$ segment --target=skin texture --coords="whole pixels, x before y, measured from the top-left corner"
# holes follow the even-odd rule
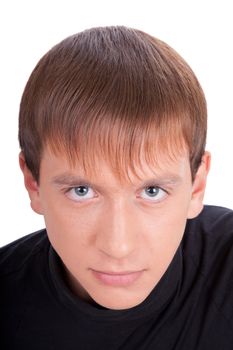
[[[89,302],[93,300],[104,307],[112,309],[125,309],[133,307],[143,302],[159,281],[167,269],[179,245],[183,235],[187,219],[196,217],[203,208],[203,199],[210,162],[210,154],[206,151],[193,183],[192,183],[188,153],[169,162],[163,163],[162,158],[158,167],[151,169],[142,159],[142,168],[138,170],[140,180],[129,173],[131,181],[120,183],[103,160],[99,160],[97,175],[94,179],[86,177],[82,169],[77,166],[71,167],[65,157],[58,157],[51,153],[48,149],[44,149],[40,170],[40,182],[38,186],[27,167],[22,152],[20,156],[20,165],[24,175],[25,185],[30,197],[32,209],[44,217],[50,242],[64,263],[68,284],[75,294]],[[82,182],[78,177],[82,177]],[[145,188],[150,187],[149,191]]]

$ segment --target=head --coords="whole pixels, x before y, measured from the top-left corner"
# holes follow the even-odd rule
[[[39,62],[30,76],[21,101],[19,121],[20,163],[33,210],[44,216],[49,239],[63,262],[69,285],[76,294],[82,298],[95,301],[108,308],[123,309],[135,306],[143,301],[150,293],[167,269],[182,239],[187,219],[196,217],[201,211],[207,175],[211,156],[205,150],[207,115],[205,97],[196,77],[185,61],[167,44],[141,31],[122,27],[107,27],[91,29],[69,37],[51,49]]]

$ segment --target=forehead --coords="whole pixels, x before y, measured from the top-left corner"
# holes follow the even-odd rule
[[[93,183],[106,184],[108,183],[126,185],[133,184],[137,185],[143,181],[149,181],[153,179],[159,182],[167,182],[174,183],[181,180],[183,178],[191,176],[189,157],[187,151],[172,158],[161,155],[149,163],[143,156],[140,159],[140,164],[129,165],[127,170],[127,174],[123,174],[119,164],[119,168],[112,168],[110,164],[103,158],[96,158],[94,164],[88,168],[83,166],[83,162],[76,161],[70,162],[69,158],[64,154],[54,154],[49,148],[45,148],[41,162],[41,168],[40,170],[41,176],[49,177],[59,181],[76,181],[78,178],[86,180]]]

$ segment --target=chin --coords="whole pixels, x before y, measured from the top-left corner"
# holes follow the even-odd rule
[[[123,295],[126,293],[108,293],[106,292],[104,297],[102,296],[92,296],[92,298],[96,303],[105,308],[113,310],[123,310],[132,308],[137,306],[143,302],[146,299],[147,295],[145,296],[139,297],[138,295],[135,297],[127,295]]]

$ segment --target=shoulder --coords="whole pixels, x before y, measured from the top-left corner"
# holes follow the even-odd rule
[[[0,248],[0,276],[8,275],[19,270],[26,264],[30,261],[33,256],[42,252],[49,246],[49,242],[47,236],[46,230],[44,229],[30,234],[23,237],[13,242],[12,242],[5,246]]]
[[[217,267],[219,272],[222,267],[224,274],[227,272],[233,274],[233,212],[231,209],[214,206],[205,206],[199,216],[193,219],[187,221],[187,223],[182,244],[184,256],[188,259],[192,258],[192,259],[195,264],[203,274],[210,274],[210,271],[215,272]]]
[[[224,230],[225,229],[233,229],[233,210],[231,209],[218,206],[214,206],[206,205],[201,213],[198,218],[199,221],[202,222],[203,227],[208,231],[209,230],[213,230],[221,228]]]
[[[215,206],[211,206],[207,205],[203,209],[199,216],[193,219],[187,221],[185,236],[189,236],[190,239],[194,239],[197,241],[198,237],[202,238],[202,243],[207,242],[210,244],[214,244],[215,241],[222,245],[226,242],[232,241],[233,237],[233,210],[227,208]]]
[[[215,206],[205,206],[201,214],[196,219],[188,220],[184,237],[183,246],[183,250],[186,263],[191,262],[195,267],[198,278],[203,280],[203,287],[208,293],[208,298],[212,300],[215,306],[224,317],[233,324],[233,242],[233,210]]]
[[[0,316],[0,329],[3,329],[3,333],[10,337],[14,338],[19,329],[19,325],[27,320],[27,314],[30,309],[30,319],[33,319],[33,315],[35,308],[44,303],[47,305],[46,299],[51,290],[50,278],[48,278],[48,257],[50,244],[45,230],[41,230],[23,237],[1,248],[0,249],[0,307],[1,311]]]

